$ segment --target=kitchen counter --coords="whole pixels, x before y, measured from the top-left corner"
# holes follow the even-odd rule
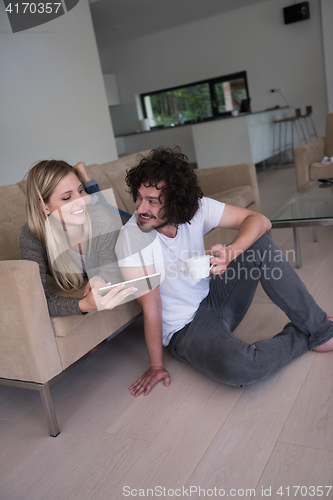
[[[161,145],[166,146],[171,146],[179,145],[191,163],[197,163],[198,168],[203,168],[247,162],[258,163],[274,155],[274,135],[275,131],[273,121],[288,116],[290,108],[284,107],[249,113],[243,113],[236,116],[229,115],[194,123],[179,124],[171,126],[144,131],[130,132],[116,137],[116,141],[119,155],[126,154],[132,154],[138,151],[155,148]]]

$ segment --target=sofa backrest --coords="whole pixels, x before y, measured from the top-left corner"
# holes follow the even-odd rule
[[[0,241],[0,260],[16,260],[21,258],[19,243],[20,228],[27,222],[25,203],[26,198],[21,186],[20,183],[11,185],[0,186],[0,232],[1,236]]]
[[[15,260],[21,258],[19,243],[20,228],[26,223],[25,195],[26,181],[24,180],[12,185],[0,186],[0,229],[1,233],[0,244],[0,260]],[[225,167],[220,167],[198,170],[196,172],[200,186],[207,197],[226,190],[236,189],[240,186],[251,187],[254,199],[250,209],[260,211],[260,201],[254,164],[242,164]],[[141,158],[147,156],[149,149],[148,150],[99,165],[89,165],[88,168],[98,183],[101,190],[112,188],[115,196],[118,208],[132,214],[135,210],[135,205],[129,193],[125,180],[127,170],[138,164]]]
[[[128,188],[125,179],[127,170],[138,164],[141,158],[146,157],[150,150],[146,150],[139,153],[127,156],[114,161],[98,165],[89,165],[88,168],[98,183],[101,190],[112,187],[113,189],[117,204],[119,209],[124,210],[131,214],[135,211],[135,204],[132,199],[132,198],[128,192]]]
[[[0,186],[0,260],[14,260],[21,259],[21,255],[19,242],[20,230],[23,225],[27,222],[26,209],[26,180],[22,180],[16,184],[3,186]],[[100,165],[90,165],[88,168],[96,179],[101,189],[113,188],[119,210],[120,209],[130,213],[134,213],[135,208],[134,202],[126,191],[127,187],[125,181],[126,171],[139,162],[140,158],[150,151],[144,151],[144,152],[132,155]]]

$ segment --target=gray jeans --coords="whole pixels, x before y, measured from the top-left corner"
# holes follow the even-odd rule
[[[288,363],[302,354],[324,343],[333,336],[333,324],[327,319],[327,315],[317,304],[291,266],[284,258],[281,251],[268,236],[264,235],[251,247],[231,263],[223,275],[212,275],[209,294],[201,303],[192,322],[174,334],[168,347],[171,353],[178,359],[201,371],[210,377],[224,383],[236,386],[245,386],[270,376]],[[283,310],[290,320],[283,330],[272,338],[249,344],[235,338],[232,333],[242,320],[252,301],[259,280],[267,295],[277,306]]]

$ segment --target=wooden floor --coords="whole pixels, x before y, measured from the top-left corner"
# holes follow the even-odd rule
[[[165,362],[172,379],[170,387],[158,384],[148,397],[133,398],[127,388],[148,366],[141,321],[137,321],[51,388],[61,432],[57,438],[49,438],[38,393],[0,386],[0,500],[119,500],[125,498],[224,498],[249,498],[287,499],[292,498],[333,498],[333,426],[333,352],[325,354],[310,352],[289,365],[271,379],[243,389],[233,388],[211,380],[165,353]],[[319,243],[313,243],[311,228],[300,231],[303,267],[298,273],[323,309],[333,314],[333,227],[318,229]],[[258,289],[252,306],[236,333],[237,337],[250,342],[275,335],[287,321],[283,313]],[[258,174],[264,214],[268,215],[296,190],[293,168],[262,172]],[[273,230],[272,236],[284,252],[293,249],[292,230]]]

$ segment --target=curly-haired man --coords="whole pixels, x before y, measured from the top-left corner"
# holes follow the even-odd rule
[[[121,230],[116,249],[120,267],[125,279],[131,279],[156,272],[162,273],[161,285],[138,298],[143,310],[145,337],[151,367],[130,388],[134,396],[147,395],[158,381],[164,380],[166,386],[170,385],[170,376],[163,365],[163,345],[168,347],[174,356],[215,379],[230,385],[243,386],[267,378],[289,362],[308,350],[327,351],[333,349],[333,323],[316,303],[283,255],[266,233],[271,227],[270,221],[263,215],[249,210],[225,204],[203,196],[193,171],[178,147],[174,150],[161,147],[154,150],[135,167],[128,172],[126,180],[137,208],[131,219]],[[270,299],[286,313],[290,320],[283,330],[272,338],[248,344],[235,338],[232,333],[242,320],[250,305],[259,280]],[[229,246],[217,244],[210,248],[212,269],[210,279],[191,279],[184,263],[188,257],[205,253],[203,236],[215,227],[238,229],[237,236]]]

